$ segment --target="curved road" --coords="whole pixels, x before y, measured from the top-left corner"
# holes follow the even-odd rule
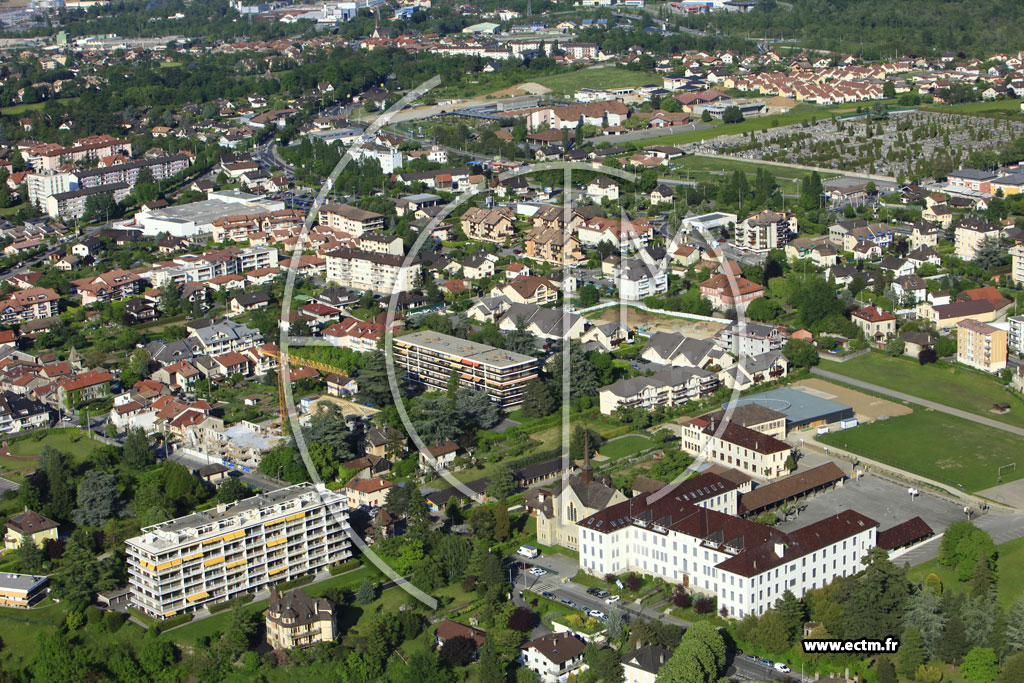
[[[1013,426],[982,416],[971,413],[945,405],[893,390],[815,367],[810,370],[812,374],[828,379],[841,382],[849,385],[908,402],[964,419],[989,427],[1001,430],[1015,435],[1024,437],[1024,428]]]

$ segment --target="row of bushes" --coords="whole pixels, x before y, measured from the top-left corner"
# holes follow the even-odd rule
[[[329,573],[333,576],[357,569],[361,564],[358,559],[353,558],[343,563],[333,566],[329,568]]]
[[[156,633],[160,634],[173,628],[193,621],[194,613],[187,613],[185,614],[181,614],[166,620],[156,623],[153,627]]]
[[[249,593],[238,596],[227,601],[217,603],[209,606],[208,611],[212,614],[220,612],[237,606],[241,606],[250,602],[254,599],[254,594]]]

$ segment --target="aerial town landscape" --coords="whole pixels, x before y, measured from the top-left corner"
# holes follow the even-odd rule
[[[459,683],[721,683],[726,681],[1024,683],[1024,310],[1024,2],[926,0],[521,0],[467,4],[445,0],[7,0],[0,4],[0,356],[0,681]]]

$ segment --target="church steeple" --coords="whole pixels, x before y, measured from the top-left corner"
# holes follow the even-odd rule
[[[584,441],[583,445],[584,449],[584,462],[580,476],[581,480],[588,485],[593,482],[593,469],[590,462],[590,442],[589,431],[584,430]]]

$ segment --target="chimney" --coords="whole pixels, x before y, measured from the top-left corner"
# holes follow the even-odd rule
[[[776,555],[780,558],[784,557],[785,544],[777,541],[774,545],[774,551]]]
[[[227,505],[224,503],[218,503],[216,507],[216,509],[218,514],[222,514],[226,511]]]

